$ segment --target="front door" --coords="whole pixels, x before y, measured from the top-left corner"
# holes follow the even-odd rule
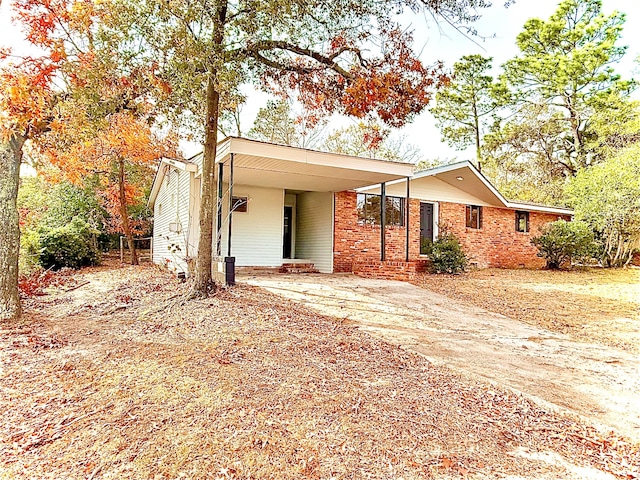
[[[427,252],[429,243],[433,242],[434,238],[434,204],[430,203],[420,203],[420,254],[426,254]]]
[[[293,208],[290,206],[284,206],[284,220],[283,243],[283,258],[288,259],[292,258],[292,218]]]

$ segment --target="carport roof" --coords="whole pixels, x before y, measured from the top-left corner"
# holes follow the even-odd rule
[[[413,173],[413,164],[386,161],[311,150],[302,148],[292,147],[235,137],[229,137],[218,144],[216,163],[224,163],[224,181],[228,181],[230,169],[226,168],[229,164],[233,153],[233,184],[238,185],[246,185],[304,191],[325,191],[333,192],[354,189],[369,185],[410,177]]]

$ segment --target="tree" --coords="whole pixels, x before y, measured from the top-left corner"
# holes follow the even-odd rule
[[[25,142],[40,135],[47,127],[52,105],[56,102],[51,85],[56,66],[55,58],[45,57],[34,59],[29,58],[17,65],[7,62],[8,51],[0,52],[0,61],[5,61],[0,67],[0,153],[0,320],[16,321],[22,314],[18,290],[18,262],[20,239],[19,218],[16,204],[19,184],[19,174]]]
[[[611,66],[624,55],[626,48],[617,45],[625,18],[624,14],[615,12],[607,16],[602,13],[602,2],[598,0],[563,0],[554,14],[547,21],[536,18],[527,21],[522,32],[517,36],[517,45],[522,53],[505,63],[502,78],[512,90],[510,102],[514,110],[526,105],[546,106],[553,110],[550,120],[563,126],[559,132],[553,129],[555,137],[550,141],[554,143],[553,161],[561,170],[564,176],[573,176],[579,169],[590,166],[594,160],[592,153],[587,149],[587,137],[591,117],[596,109],[607,105],[604,100],[614,95],[622,98],[633,86],[633,82],[621,80]],[[539,108],[546,116],[548,108]]]
[[[485,160],[483,172],[507,198],[546,204],[562,204],[565,200],[563,194],[565,179],[565,171],[558,161],[559,148],[564,132],[564,119],[560,113],[550,106],[543,104],[522,105],[509,121],[491,130],[484,138]]]
[[[315,112],[318,117],[336,112],[362,119],[374,115],[390,126],[400,127],[420,112],[431,99],[433,88],[444,80],[439,67],[425,67],[411,50],[411,36],[392,23],[391,17],[407,6],[415,11],[425,9],[448,18],[473,19],[468,13],[469,7],[485,7],[488,3],[482,0],[412,0],[389,2],[374,0],[338,0],[330,2],[299,0],[274,0],[269,2],[184,0],[135,2],[122,0],[118,5],[136,16],[142,13],[153,21],[137,22],[133,25],[163,68],[163,77],[171,86],[171,97],[167,98],[168,112],[202,120],[204,145],[200,215],[200,234],[193,293],[200,296],[214,287],[211,274],[215,178],[214,165],[217,149],[219,120],[230,95],[236,95],[241,84],[251,82],[277,93],[297,91],[297,99],[307,110]],[[378,56],[367,54],[375,45],[380,49]]]
[[[248,133],[249,137],[257,140],[304,148],[313,148],[319,144],[322,136],[322,127],[325,122],[321,122],[313,115],[295,115],[292,110],[290,102],[285,100],[275,101],[269,100],[267,105],[259,110],[252,128]]]
[[[45,135],[61,126],[70,119],[81,118],[80,109],[91,105],[95,114],[125,110],[132,110],[138,102],[141,87],[153,86],[164,87],[152,77],[153,68],[148,65],[143,68],[136,62],[135,47],[122,22],[114,22],[116,9],[108,2],[89,2],[82,0],[15,0],[13,4],[16,20],[22,24],[27,38],[42,54],[37,57],[11,57],[11,62],[7,60],[9,53],[6,49],[0,52],[0,90],[4,93],[0,98],[0,139],[1,147],[0,184],[4,192],[0,197],[0,239],[3,251],[0,260],[0,318],[17,319],[21,313],[17,293],[17,267],[19,236],[15,206],[18,184],[18,174],[25,144],[36,142],[35,147]],[[79,93],[99,90],[91,87],[101,85],[104,91],[111,89],[116,93],[125,91],[124,95],[114,95],[107,98],[93,97],[93,101],[80,103],[74,109],[74,101]],[[145,75],[121,75],[115,78],[108,74],[115,60],[127,66],[129,72],[143,72]],[[117,28],[99,28],[110,23],[115,24]],[[105,61],[99,63],[95,62],[96,57]],[[90,98],[89,93],[80,98]],[[137,83],[131,79],[142,80]]]
[[[378,124],[374,123],[367,124],[360,122],[351,126],[335,130],[329,134],[322,144],[322,149],[331,152],[363,157],[380,159],[399,162],[416,163],[420,158],[420,151],[418,147],[408,142],[405,137],[393,138],[389,136],[389,130]]]
[[[133,42],[129,31],[121,29],[123,20],[110,4],[67,0],[52,2],[45,0],[16,1],[16,14],[26,27],[29,39],[37,46],[51,52],[51,56],[60,59],[57,74],[67,85],[66,91],[57,101],[46,131],[40,137],[35,149],[38,154],[60,170],[62,176],[75,183],[82,183],[87,176],[97,174],[102,177],[101,186],[114,228],[126,234],[131,254],[131,264],[138,264],[133,238],[134,233],[128,211],[131,205],[137,202],[143,192],[143,185],[135,185],[127,181],[128,171],[140,167],[148,168],[161,156],[175,150],[151,130],[155,113],[151,100],[153,91],[167,87],[156,77],[154,65],[145,57],[142,49]]]
[[[483,157],[481,146],[481,139],[489,118],[499,106],[497,98],[501,93],[503,86],[495,82],[492,76],[487,73],[491,68],[491,58],[486,58],[480,55],[470,55],[461,57],[460,61],[454,63],[451,81],[436,94],[436,106],[429,110],[437,120],[437,125],[441,130],[443,138],[451,146],[461,150],[472,144],[475,144],[477,164],[480,170]]]
[[[100,176],[99,189],[104,199],[104,205],[110,216],[110,224],[113,231],[120,231],[125,234],[129,248],[132,266],[139,263],[134,241],[134,234],[139,232],[132,223],[130,209],[139,203],[150,183],[151,168],[162,155],[175,155],[175,149],[169,139],[158,137],[145,120],[127,109],[116,113],[112,113],[100,120],[85,115],[80,124],[82,129],[91,131],[88,138],[77,137],[78,130],[71,121],[56,125],[41,143],[40,150],[51,164],[59,168],[64,176],[75,183],[80,183],[88,176],[96,175]],[[148,173],[144,181],[132,182],[129,178],[136,178],[136,169],[138,180],[145,169]]]
[[[628,264],[634,251],[640,247],[640,144],[636,144],[623,150],[616,156],[588,169],[581,170],[571,182],[567,189],[567,193],[575,211],[576,218],[585,222],[594,230],[603,244],[602,261],[607,266],[624,266]]]

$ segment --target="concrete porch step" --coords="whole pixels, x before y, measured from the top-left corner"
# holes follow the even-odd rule
[[[282,273],[320,273],[315,267],[314,263],[307,260],[286,260],[282,265],[279,271]]]

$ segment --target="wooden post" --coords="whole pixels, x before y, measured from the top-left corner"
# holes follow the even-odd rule
[[[123,236],[121,236],[120,239],[120,262],[123,263],[124,263],[124,253]]]
[[[410,205],[410,177],[407,177],[406,182],[406,192],[405,215],[406,240],[406,261],[409,262],[410,233],[409,228],[410,227],[409,222],[410,217],[409,213]]]
[[[228,235],[227,256],[231,258],[231,248],[232,226],[232,222],[233,214],[232,216],[233,206],[233,193],[234,159],[234,155],[232,152],[230,155],[229,188],[229,210],[228,231]]]
[[[151,263],[155,263],[153,261],[153,237],[150,237],[150,257]]]
[[[381,185],[381,192],[380,207],[381,213],[380,217],[381,235],[381,261],[385,261],[385,252],[386,248],[385,248],[386,212],[386,186],[384,182]]]
[[[218,168],[218,184],[217,182],[218,190],[217,213],[216,245],[216,255],[219,256],[221,255],[222,241],[222,219],[223,211],[222,213],[223,190],[223,179],[224,167],[222,162],[220,162]]]

